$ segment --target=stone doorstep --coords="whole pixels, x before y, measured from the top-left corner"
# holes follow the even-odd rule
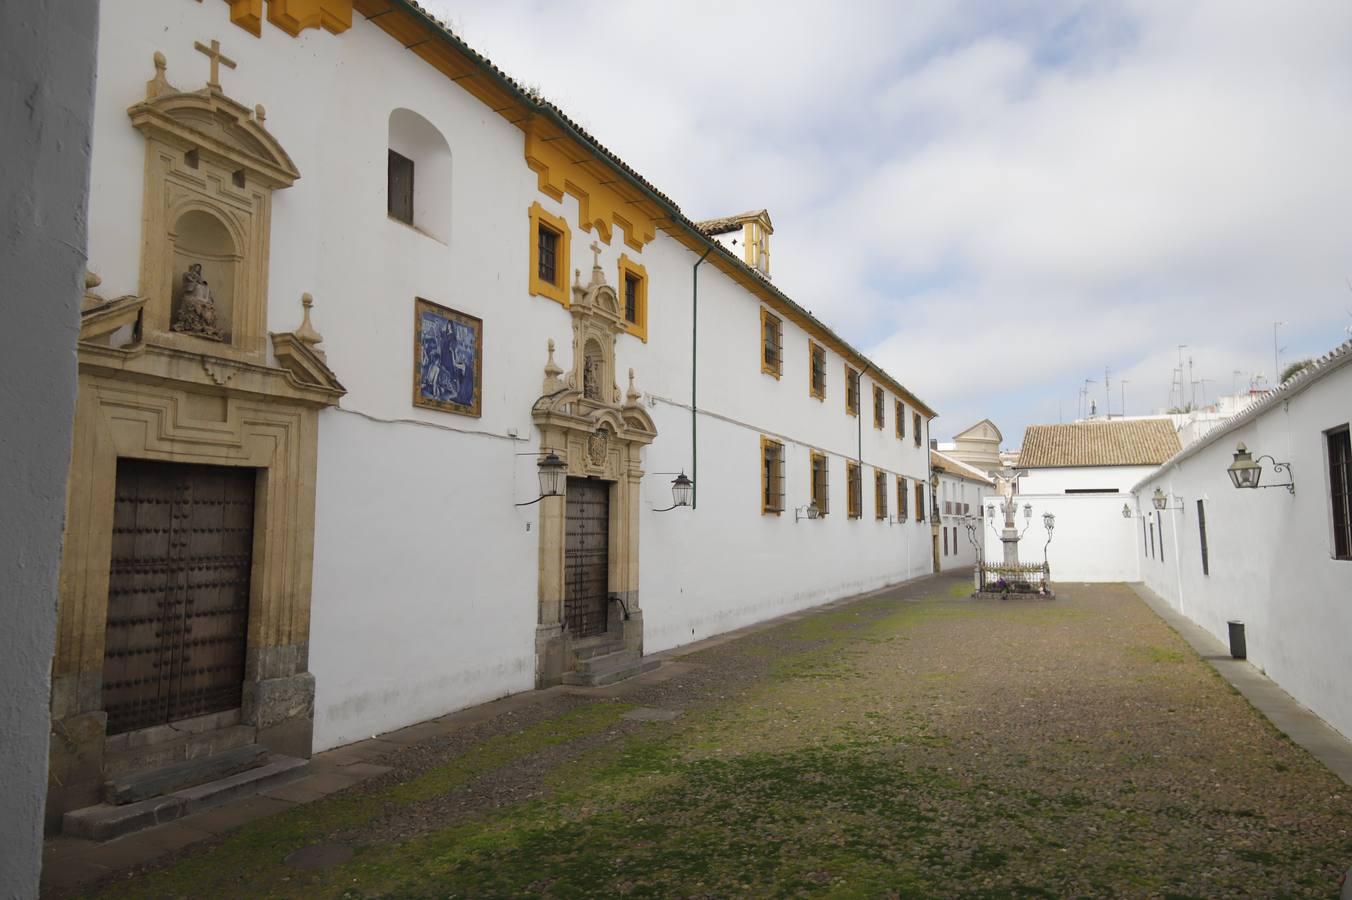
[[[257,736],[257,728],[235,724],[210,730],[175,733],[168,725],[161,729],[146,730],[157,732],[148,738],[142,737],[116,750],[106,751],[104,769],[107,775],[114,777],[175,765],[190,760],[196,760],[254,743]]]
[[[63,821],[63,833],[98,841],[102,841],[179,819],[186,815],[239,798],[250,796],[305,774],[309,766],[308,761],[284,756],[272,756],[265,765],[199,785],[181,789],[165,795],[118,806],[106,803],[67,812]]]
[[[115,805],[124,805],[165,795],[186,788],[227,777],[265,764],[266,748],[255,744],[232,749],[199,759],[193,759],[154,770],[117,776],[105,783],[105,802]]]
[[[590,646],[579,648],[574,651],[575,658],[580,661],[607,655],[624,650],[623,640],[614,640],[601,642]]]
[[[650,657],[640,657],[633,651],[620,651],[608,655],[578,662],[578,670],[563,673],[563,683],[575,686],[604,686],[636,676],[661,666],[661,660]]]

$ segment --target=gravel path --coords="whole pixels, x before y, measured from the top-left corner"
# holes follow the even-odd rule
[[[639,681],[598,691],[556,692],[534,704],[395,751],[377,761],[394,770],[330,798],[260,821],[106,887],[107,896],[801,896],[1332,896],[1337,876],[1352,857],[1352,811],[1343,783],[1271,727],[1123,585],[1067,585],[1055,602],[994,603],[962,601],[960,579],[938,578],[827,610],[691,653]],[[293,851],[316,844],[340,845],[339,865],[302,870],[281,861]]]

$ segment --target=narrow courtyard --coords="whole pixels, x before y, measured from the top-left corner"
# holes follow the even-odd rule
[[[166,857],[87,888],[96,897],[901,896],[1044,897],[1079,896],[1328,896],[1352,854],[1352,816],[1343,783],[1261,717],[1125,585],[1067,585],[1055,602],[967,602],[967,581],[945,576],[803,614],[751,633],[698,645],[636,681],[601,689],[556,689],[503,705],[494,716],[472,715],[416,726],[408,741],[377,740],[328,754],[325,771],[365,773],[361,783],[227,830]]]

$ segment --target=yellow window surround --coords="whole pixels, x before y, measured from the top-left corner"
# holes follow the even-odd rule
[[[618,261],[618,276],[617,283],[623,311],[627,310],[627,278],[636,279],[636,291],[635,304],[636,320],[630,321],[625,313],[626,331],[646,343],[648,339],[648,287],[649,283],[645,267],[629,258],[626,254],[621,254]]]
[[[897,476],[897,513],[899,521],[904,521],[908,518],[906,484],[906,479],[901,476]]]
[[[847,460],[846,465],[847,470],[848,506],[847,513],[848,517],[854,519],[861,518],[862,494],[862,480],[860,463],[852,460]]]
[[[782,320],[764,307],[760,308],[761,336],[761,371],[778,379],[783,375],[783,331]]]
[[[760,440],[761,462],[761,513],[769,515],[780,515],[784,506],[783,500],[784,492],[783,478],[784,462],[784,444],[762,436]]]
[[[875,385],[873,389],[874,397],[874,428],[877,430],[883,430],[885,422],[885,394],[883,390],[880,386]]]
[[[529,212],[530,229],[529,234],[529,294],[555,300],[566,308],[570,306],[568,291],[568,274],[571,267],[570,242],[570,231],[565,219],[547,212],[538,201],[531,205]],[[558,235],[555,270],[555,280],[552,284],[540,277],[539,236],[541,228],[546,228]]]
[[[829,462],[826,454],[815,451],[810,451],[810,478],[809,483],[812,503],[818,508],[819,515],[824,516],[829,513]]]
[[[861,384],[860,373],[846,363],[845,368],[846,391],[845,396],[847,414],[854,416],[859,416],[859,409]]]
[[[810,396],[824,402],[826,387],[826,362],[825,347],[809,339],[809,388]]]
[[[878,520],[883,520],[887,518],[887,489],[886,485],[887,477],[884,471],[875,469],[875,518]]]
[[[895,425],[896,435],[899,440],[905,438],[905,408],[904,403],[900,400],[895,400]]]

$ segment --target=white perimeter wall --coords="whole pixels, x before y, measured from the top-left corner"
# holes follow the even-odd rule
[[[1085,466],[1079,467],[1037,468],[1028,470],[1019,478],[1018,489],[1021,494],[1060,494],[1070,490],[1114,489],[1123,494],[1128,494],[1136,483],[1154,470],[1154,466]]]
[[[940,475],[940,484],[938,490],[938,502],[941,513],[941,533],[939,539],[941,572],[974,566],[977,556],[977,547],[983,540],[980,529],[974,534],[975,545],[961,522],[962,504],[968,504],[972,516],[983,517],[986,498],[994,492],[993,486],[952,476],[946,473]],[[942,529],[947,529],[947,552],[945,552],[945,539]],[[950,507],[953,511],[949,513],[942,512]],[[952,506],[946,506],[946,499]]]
[[[1135,503],[1131,495],[1105,494],[1068,495],[1019,493],[1015,498],[1019,505],[1017,520],[1019,529],[1029,526],[1019,546],[1021,562],[1042,562],[1047,534],[1041,518],[1044,513],[1051,512],[1056,516],[1051,543],[1045,548],[1053,582],[1114,582],[1139,580],[1138,557],[1132,535],[1139,536],[1140,520],[1121,517],[1122,503]],[[997,532],[1003,527],[1003,516],[999,509],[1000,497],[987,501],[995,506],[995,519],[987,519],[985,531],[987,559],[994,562],[1003,560],[1003,547]],[[1026,521],[1021,510],[1026,503],[1033,507],[1032,519]]]
[[[101,22],[91,202],[90,262],[109,297],[137,291],[144,142],[124,111],[143,97],[155,50],[167,54],[169,81],[191,91],[204,85],[209,63],[192,44],[215,35],[238,65],[220,76],[230,97],[267,106],[267,124],[300,168],[302,179],[273,198],[269,330],[288,331],[299,325],[301,292],[315,295],[314,325],[324,335],[329,364],[348,390],[341,409],[321,413],[310,659],[316,682],[315,748],[320,750],[532,686],[537,599],[537,506],[514,507],[538,494],[532,452],[539,446],[529,411],[539,393],[547,338],[558,342],[557,363],[571,365],[571,319],[559,304],[528,294],[529,206],[536,201],[571,224],[571,267],[590,273],[592,233],[577,227],[577,201],[542,196],[523,158],[523,134],[360,17],[344,35],[308,29],[296,40],[267,25],[258,39],[229,24],[224,5],[157,0]],[[928,478],[928,428],[915,443],[908,404],[905,441],[896,439],[890,392],[882,431],[871,426],[872,378],[862,378],[863,427],[844,413],[844,361],[828,350],[826,401],[808,396],[808,336],[785,319],[783,379],[760,373],[759,302],[707,262],[700,268],[698,472],[690,441],[692,254],[663,233],[640,253],[626,246],[618,229],[600,262],[612,284],[621,251],[646,267],[649,277],[649,343],[624,334],[616,347],[618,373],[632,366],[660,433],[644,458],[649,473],[685,471],[697,477],[698,509],[653,513],[671,502],[669,474],[645,477],[641,518],[641,594],[649,653],[789,611],[930,572],[929,527],[924,522],[890,525],[873,520],[873,466],[889,472],[889,509],[895,511],[895,477]],[[413,297],[422,297],[484,319],[483,416],[475,419],[412,407]],[[396,107],[414,111],[440,130],[451,151],[449,224],[435,239],[386,217],[388,122]],[[787,511],[777,517],[760,515],[759,436],[785,441]],[[794,522],[791,508],[807,503],[809,446],[830,454],[831,513],[825,520]],[[863,519],[847,521],[845,458],[863,455]]]
[[[1324,430],[1346,425],[1352,417],[1352,366],[1347,365],[1173,466],[1163,469],[1139,489],[1145,505],[1156,488],[1183,498],[1183,509],[1163,512],[1165,555],[1141,553],[1142,581],[1174,607],[1220,639],[1228,641],[1227,619],[1245,621],[1248,659],[1293,696],[1345,735],[1352,734],[1352,562],[1333,559],[1331,512]],[[1281,488],[1237,490],[1225,473],[1241,440],[1256,457],[1265,453],[1292,464],[1297,491],[1294,497]],[[1204,501],[1211,574],[1202,573],[1197,504]],[[1263,482],[1283,481],[1264,460]],[[1138,521],[1136,548],[1141,549]]]

